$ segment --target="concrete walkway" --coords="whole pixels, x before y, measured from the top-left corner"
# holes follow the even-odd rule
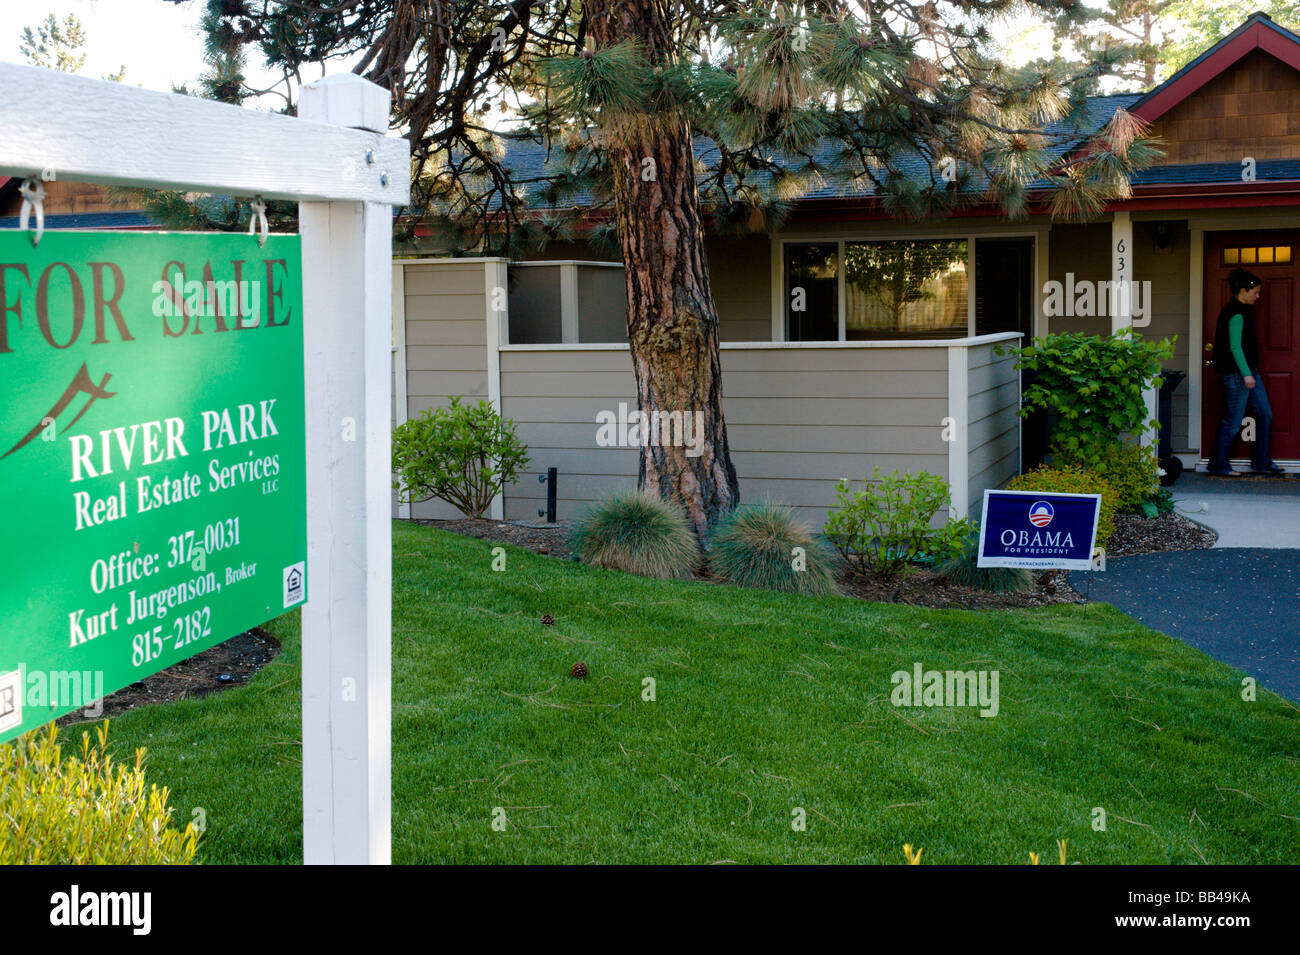
[[[1214,478],[1190,472],[1184,473],[1170,489],[1174,497],[1176,512],[1213,529],[1220,535],[1215,548],[1300,548],[1300,478],[1279,479],[1245,476],[1241,478]]]

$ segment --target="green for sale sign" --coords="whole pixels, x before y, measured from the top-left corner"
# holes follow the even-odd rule
[[[0,232],[0,666],[0,742],[77,709],[93,716],[102,697],[295,607],[306,599],[306,546],[303,341],[300,240],[295,236],[270,237],[262,248],[253,236],[199,234],[47,233],[34,248],[30,233]]]

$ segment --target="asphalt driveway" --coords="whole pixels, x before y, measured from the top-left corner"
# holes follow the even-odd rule
[[[1213,657],[1254,676],[1263,687],[1300,702],[1300,549],[1219,547],[1206,550],[1178,551],[1109,559],[1106,572],[1070,574],[1071,585],[1095,601],[1110,603],[1152,628],[1180,639]]]

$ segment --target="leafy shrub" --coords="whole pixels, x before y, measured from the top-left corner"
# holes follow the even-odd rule
[[[143,769],[144,749],[136,750],[134,766],[114,762],[107,752],[107,722],[97,729],[97,745],[92,746],[89,733],[83,731],[80,754],[63,757],[54,723],[45,730],[36,730],[0,747],[0,864],[192,864],[197,850],[198,834],[191,822],[183,830],[172,827],[168,788],[146,787]]]
[[[1172,493],[1166,487],[1159,487],[1153,491],[1145,503],[1153,507],[1157,515],[1175,513],[1174,500]]]
[[[1073,458],[1067,453],[1059,454],[1059,462],[1079,464],[1087,470],[1100,475],[1110,486],[1114,493],[1117,513],[1140,513],[1142,504],[1158,489],[1158,458],[1155,448],[1122,441],[1113,441],[1100,450],[1094,462],[1090,464]],[[1058,462],[1058,456],[1054,456],[1054,463]]]
[[[1034,578],[1030,571],[1024,568],[998,567],[978,567],[979,534],[977,529],[967,536],[961,553],[936,564],[936,571],[954,584],[994,593],[1022,592],[1033,588]]]
[[[590,508],[575,526],[572,538],[574,552],[586,563],[656,578],[690,577],[699,565],[699,548],[693,531],[682,509],[643,491],[632,491],[616,495]]]
[[[932,518],[950,502],[950,492],[946,480],[927,472],[905,475],[895,470],[891,475],[882,477],[878,466],[862,491],[855,492],[848,480],[841,480],[837,486],[837,505],[830,511],[825,527],[826,536],[855,571],[874,575],[885,580],[892,579],[911,562],[924,557],[941,560],[959,553],[971,526],[965,519],[951,520],[938,530],[931,527]]]
[[[393,434],[393,470],[399,478],[393,483],[402,504],[437,498],[452,504],[468,516],[479,518],[507,483],[513,483],[529,461],[526,447],[516,438],[514,421],[502,418],[489,401],[482,400],[472,405],[461,405],[462,398],[456,395],[449,406],[431,409],[395,428]]]
[[[1096,537],[1096,546],[1104,546],[1114,532],[1114,516],[1116,512],[1116,494],[1104,478],[1077,465],[1063,465],[1055,466],[1041,465],[1036,468],[1011,480],[1006,487],[1010,490],[1035,491],[1041,492],[1102,494],[1102,499]]]
[[[1036,372],[1035,381],[1024,389],[1021,416],[1026,417],[1035,409],[1047,409],[1057,416],[1049,442],[1049,452],[1066,456],[1069,462],[1095,466],[1105,448],[1113,444],[1118,434],[1127,433],[1137,437],[1149,429],[1144,392],[1148,380],[1160,385],[1161,361],[1173,356],[1174,339],[1155,341],[1133,338],[1128,328],[1107,337],[1080,333],[1054,334],[1034,339],[1033,344],[1020,348],[999,346],[999,352],[1018,355],[1017,368]]]
[[[806,525],[796,519],[788,507],[770,504],[739,505],[718,525],[711,536],[709,567],[713,576],[720,580],[745,586],[816,595],[837,593],[831,555],[825,546]],[[800,569],[796,568],[795,548],[801,549]]]

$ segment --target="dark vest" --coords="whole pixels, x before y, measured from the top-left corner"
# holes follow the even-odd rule
[[[1212,368],[1221,374],[1228,373],[1241,373],[1231,352],[1229,332],[1229,321],[1233,315],[1241,314],[1244,318],[1241,340],[1242,351],[1251,370],[1257,369],[1259,364],[1258,349],[1253,317],[1253,306],[1239,302],[1234,298],[1229,301],[1220,312],[1217,322],[1212,360]]]

